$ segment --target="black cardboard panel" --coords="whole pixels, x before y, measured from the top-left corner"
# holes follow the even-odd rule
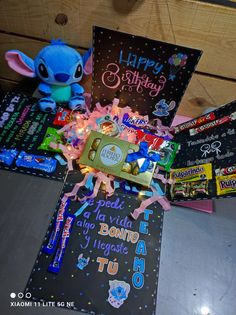
[[[37,109],[37,99],[26,96],[24,94],[11,92],[6,94],[0,105],[0,148],[5,148],[7,149],[16,148],[19,152],[23,150],[30,154],[36,154],[36,155],[52,157],[54,156],[54,152],[39,150],[37,148],[42,142],[47,129],[49,127],[58,128],[52,124],[56,114],[44,113]],[[41,171],[28,168],[19,167],[13,162],[12,166],[8,166],[3,163],[0,163],[0,168],[11,171],[53,179],[63,181],[67,172],[67,166],[62,166],[57,161],[57,167],[54,173],[48,173]]]
[[[136,208],[141,202],[136,196],[116,193],[109,199],[104,199],[104,194],[100,192],[96,199],[84,211],[77,219],[73,227],[66,250],[64,260],[60,272],[56,275],[47,271],[53,256],[46,255],[40,251],[35,263],[34,267],[27,286],[26,291],[31,293],[34,301],[40,301],[46,303],[49,301],[55,302],[55,305],[92,314],[105,314],[109,315],[118,314],[146,314],[155,314],[155,308],[157,293],[157,280],[159,269],[159,263],[163,214],[161,207],[157,204],[151,207],[153,212],[146,221],[143,214],[136,222],[130,220],[128,216],[130,212]],[[134,244],[125,240],[117,239],[113,237],[97,234],[100,229],[100,224],[106,223],[109,227],[113,226],[138,232],[140,241],[145,243],[146,251],[146,255],[135,253],[138,243]],[[130,292],[123,305],[118,308],[111,306],[108,301],[109,282],[115,280],[124,281],[130,285]],[[142,273],[144,281],[142,288],[136,289],[132,283],[132,278],[135,273],[133,266],[135,257],[145,260],[145,271]],[[107,265],[105,265],[103,272],[98,272],[98,266],[97,257],[105,257],[110,261],[119,263],[118,272],[114,275],[107,273]],[[111,244],[116,245],[123,243],[123,246],[127,247],[128,253],[124,254],[113,252],[99,248],[99,242],[104,242],[108,249]],[[78,256],[82,253],[84,258],[90,258],[87,266],[82,270],[77,268]],[[54,223],[55,217],[59,206],[60,200],[59,201],[41,249],[47,242]],[[80,206],[79,202],[72,201],[69,208],[70,213],[74,213]],[[66,183],[62,194],[71,190],[74,185]],[[141,233],[140,227],[143,223],[148,230],[147,234]],[[66,304],[71,301],[73,304]]]
[[[218,196],[216,191],[215,174],[215,169],[223,168],[236,165],[236,120],[233,120],[214,127],[194,135],[190,135],[189,129],[178,133],[174,137],[174,141],[181,144],[181,149],[177,155],[172,168],[181,168],[208,163],[212,163],[213,173],[213,180],[209,181],[209,193],[206,197],[176,198],[171,200],[179,201],[222,198],[236,197],[236,193]],[[236,111],[236,101],[231,102],[213,111],[215,115],[215,120],[228,116]],[[200,117],[206,116],[205,114]]]
[[[161,119],[164,125],[170,126],[186,88],[200,58],[201,54],[200,50],[185,47],[153,40],[143,37],[119,32],[99,27],[94,27],[93,36],[93,74],[92,103],[93,107],[98,101],[103,105],[110,104],[115,96],[119,96],[120,101],[119,106],[124,107],[129,106],[143,115],[148,115],[150,119],[157,118]],[[186,55],[186,64],[181,66],[177,61],[176,65],[170,63],[169,59],[176,54]]]

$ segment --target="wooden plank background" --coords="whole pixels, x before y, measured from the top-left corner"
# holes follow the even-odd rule
[[[9,49],[20,49],[32,57],[52,38],[60,38],[77,47],[82,52],[91,45],[92,26],[97,25],[169,42],[201,49],[203,54],[196,72],[186,92],[180,110],[181,114],[196,116],[205,108],[209,106],[217,106],[236,98],[236,10],[232,8],[195,1],[187,0],[76,0],[33,0],[24,0],[20,1],[14,0],[1,0],[0,5],[1,18],[0,23],[0,79],[5,90],[20,81],[22,77],[9,69],[4,59],[4,52]],[[58,17],[58,13],[64,15]]]

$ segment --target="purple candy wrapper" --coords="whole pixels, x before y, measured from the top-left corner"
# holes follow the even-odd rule
[[[57,215],[55,222],[54,228],[51,233],[48,243],[44,246],[42,251],[47,254],[51,254],[53,253],[55,249],[61,233],[61,231],[64,221],[67,210],[70,203],[70,199],[68,199],[65,201],[62,200],[60,206],[58,210]]]
[[[76,217],[73,215],[68,215],[66,219],[66,220],[63,231],[61,237],[58,249],[57,250],[54,258],[51,264],[49,265],[48,270],[49,271],[54,273],[58,273],[60,270],[65,252],[69,239],[73,224],[74,221]]]

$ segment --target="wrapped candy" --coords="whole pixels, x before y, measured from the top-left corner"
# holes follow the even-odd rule
[[[60,135],[57,133],[57,129],[56,129],[49,127],[48,127],[45,135],[42,142],[38,148],[39,150],[50,151],[59,152],[60,154],[61,150],[58,148],[53,148],[49,145],[52,143],[58,144],[60,143],[62,144],[63,142]]]

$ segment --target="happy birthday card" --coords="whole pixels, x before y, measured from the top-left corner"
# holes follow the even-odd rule
[[[150,119],[160,118],[164,125],[170,126],[180,102],[202,53],[200,50],[180,46],[153,40],[147,38],[119,32],[95,26],[93,32],[93,46],[94,50],[93,63],[93,78],[92,101],[93,107],[99,100],[103,105],[110,104],[114,97],[118,96],[120,100],[119,106],[123,107],[129,106],[143,115],[148,115]]]

